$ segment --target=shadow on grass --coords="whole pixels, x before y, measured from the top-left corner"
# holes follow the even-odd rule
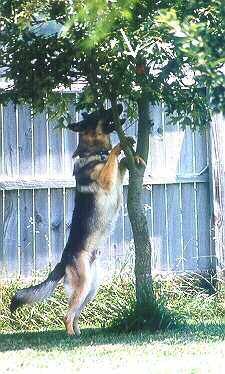
[[[147,331],[143,331],[132,333],[118,333],[105,329],[83,329],[82,334],[80,338],[72,337],[68,337],[64,330],[57,330],[53,331],[12,333],[0,334],[0,352],[21,350],[29,348],[35,350],[42,351],[40,350],[50,351],[55,349],[62,350],[70,350],[76,347],[94,346],[111,344],[115,345],[117,344],[138,345],[156,342],[161,342],[167,344],[177,344],[205,341],[221,341],[225,340],[225,323],[209,323],[207,324],[202,324],[188,325],[164,332],[159,332],[151,334]]]

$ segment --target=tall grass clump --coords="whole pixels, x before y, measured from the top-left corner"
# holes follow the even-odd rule
[[[133,280],[128,276],[115,276],[111,281],[106,283],[101,286],[95,300],[87,306],[81,316],[81,327],[101,327],[113,329],[119,331],[133,331],[141,329],[147,329],[150,331],[163,330],[185,324],[211,323],[221,321],[225,322],[225,289],[223,281],[219,281],[215,287],[212,282],[210,287],[214,287],[214,292],[209,291],[205,285],[210,280],[200,275],[186,275],[179,276],[159,277],[154,278],[154,290],[156,297],[156,303],[153,305],[145,305],[138,309],[135,300],[135,286]],[[64,328],[63,323],[63,317],[67,310],[67,299],[62,284],[59,284],[53,296],[41,304],[29,305],[17,310],[15,314],[11,316],[9,308],[11,298],[17,289],[28,285],[19,280],[5,284],[0,284],[0,329],[2,332],[17,331],[31,331],[60,329]]]
[[[157,288],[157,292],[167,299],[166,301],[168,308],[177,310],[181,318],[188,324],[210,323],[225,322],[225,285],[224,278],[220,278],[220,274],[197,274],[184,274],[180,276],[174,276],[168,277],[164,280],[161,279],[155,280],[155,287]]]
[[[135,289],[135,284],[129,279],[129,284],[131,288],[129,299],[126,298],[126,294],[122,293],[120,287],[117,297],[120,301],[120,308],[118,308],[115,315],[108,322],[107,326],[111,329],[116,330],[122,332],[126,331],[128,332],[140,330],[148,330],[152,332],[159,330],[165,330],[169,328],[173,328],[177,326],[182,322],[180,317],[178,313],[174,310],[168,307],[162,295],[156,295],[156,299],[154,303],[150,303],[146,302],[141,306],[137,306],[136,302]]]

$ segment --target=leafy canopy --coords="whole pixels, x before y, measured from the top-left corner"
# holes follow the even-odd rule
[[[1,47],[0,68],[7,80],[8,86],[0,90],[1,101],[13,100],[17,102],[29,102],[38,110],[49,109],[62,119],[67,118],[70,101],[75,99],[70,95],[60,95],[60,87],[71,88],[79,82],[83,82],[83,91],[76,99],[78,108],[91,108],[102,107],[106,101],[115,98],[128,102],[129,111],[128,115],[132,115],[133,109],[142,95],[146,96],[152,104],[164,102],[169,113],[174,115],[182,126],[202,127],[208,124],[213,111],[225,111],[224,93],[225,31],[225,10],[222,0],[203,1],[165,0],[154,1],[126,0],[48,0],[44,2],[40,0],[2,0],[0,6],[0,43]]]

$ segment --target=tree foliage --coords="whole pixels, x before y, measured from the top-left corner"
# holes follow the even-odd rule
[[[1,35],[0,40],[1,50],[0,67],[4,68],[6,78],[10,83],[8,87],[0,91],[1,101],[10,100],[32,102],[35,108],[41,110],[46,106],[62,117],[66,117],[69,98],[58,94],[55,90],[61,86],[68,87],[81,80],[85,81],[84,88],[77,104],[79,108],[87,108],[102,107],[106,101],[115,97],[128,103],[129,111],[128,115],[132,115],[134,107],[142,94],[146,94],[152,104],[164,102],[169,113],[174,115],[174,121],[178,119],[182,126],[201,127],[207,125],[210,121],[212,110],[225,110],[224,97],[224,78],[223,67],[225,59],[225,51],[223,47],[225,40],[225,12],[222,0],[207,1],[161,0],[157,1],[99,0],[76,1],[68,0],[48,0],[44,2],[37,0],[2,0],[0,6]]]

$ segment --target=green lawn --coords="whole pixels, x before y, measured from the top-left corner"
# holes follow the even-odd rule
[[[60,373],[64,374],[71,373],[136,373],[140,374],[147,373],[225,373],[225,323],[219,323],[193,325],[164,333],[150,334],[148,332],[127,334],[115,334],[107,330],[93,329],[83,329],[80,339],[67,337],[64,330],[26,333],[7,333],[0,335],[0,373],[30,374],[41,373]]]

